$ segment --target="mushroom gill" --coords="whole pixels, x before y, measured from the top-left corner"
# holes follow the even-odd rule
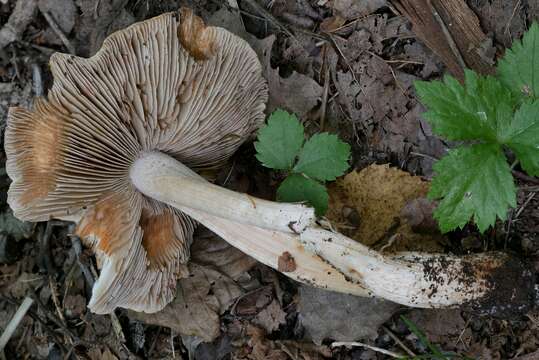
[[[76,232],[95,252],[102,270],[89,303],[90,309],[97,313],[108,313],[119,307],[148,312],[158,311],[174,298],[176,279],[183,263],[187,262],[195,222],[182,212],[143,195],[132,185],[129,174],[132,164],[144,153],[155,151],[167,154],[196,170],[218,167],[264,122],[264,110],[268,95],[260,64],[254,52],[245,41],[221,28],[207,27],[189,10],[182,9],[180,13],[169,13],[135,24],[108,37],[97,54],[88,59],[64,54],[54,54],[49,63],[55,81],[47,99],[37,99],[32,112],[18,107],[10,109],[5,138],[8,174],[13,181],[7,199],[17,217],[30,221],[45,221],[51,218],[79,219]]]

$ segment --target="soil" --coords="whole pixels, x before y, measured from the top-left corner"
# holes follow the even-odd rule
[[[269,109],[283,108],[298,115],[309,133],[332,131],[353,146],[352,167],[358,171],[372,164],[387,164],[427,180],[432,177],[432,165],[450,146],[434,135],[421,115],[424,109],[415,96],[413,81],[439,79],[449,68],[459,75],[458,65],[443,37],[434,45],[428,31],[397,11],[407,1],[365,0],[228,0],[0,0],[0,227],[0,333],[4,329],[25,298],[33,298],[33,304],[4,349],[6,359],[351,359],[386,359],[398,354],[410,357],[431,355],[430,343],[457,358],[490,359],[539,359],[539,310],[510,308],[503,315],[482,314],[469,308],[437,310],[409,309],[384,301],[330,293],[293,282],[229,246],[201,226],[196,232],[189,278],[180,282],[177,298],[163,313],[149,316],[118,308],[113,315],[95,315],[86,308],[95,276],[94,256],[70,235],[74,226],[68,222],[22,223],[13,218],[5,199],[10,181],[5,172],[3,132],[9,106],[31,108],[34,97],[48,92],[53,82],[47,64],[53,52],[70,52],[83,57],[94,55],[107,35],[132,23],[187,5],[207,22],[224,27],[248,40],[261,58],[270,87]],[[435,249],[461,254],[493,250],[504,251],[533,263],[539,273],[539,179],[526,176],[517,165],[515,172],[519,187],[517,207],[509,213],[509,219],[481,235],[473,225],[445,236],[435,235]],[[539,21],[539,6],[535,0],[469,0],[461,4],[478,23],[479,38],[489,42],[478,61],[477,72],[487,68],[535,21]],[[220,185],[272,200],[283,175],[264,168],[256,160],[252,143],[244,144],[225,168],[212,175]],[[289,253],[283,253],[278,266],[284,272],[295,270],[296,263]],[[366,226],[356,211],[342,215],[359,228]],[[403,321],[402,314],[430,340],[429,345]],[[332,347],[334,341],[360,341],[370,346],[356,345]],[[377,236],[389,242],[399,226],[398,222],[390,234]],[[507,273],[518,272],[509,260]],[[442,18],[451,14],[443,9]]]

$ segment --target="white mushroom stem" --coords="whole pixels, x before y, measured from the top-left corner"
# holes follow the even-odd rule
[[[329,290],[361,296],[371,296],[370,292],[359,283],[350,281],[338,270],[318,256],[307,250],[301,243],[298,235],[264,229],[254,226],[232,221],[209,214],[202,211],[181,207],[181,210],[204,225],[232,245],[262,263],[282,272],[294,280]],[[279,258],[288,253],[290,255],[289,259],[293,259],[293,270],[284,271],[279,265]]]
[[[464,304],[477,308],[494,305],[500,310],[519,311],[530,305],[533,291],[533,281],[531,272],[519,262],[506,254],[494,253],[473,255],[462,257],[416,253],[409,253],[390,256],[379,253],[341,234],[325,230],[314,223],[314,217],[305,206],[271,202],[236,193],[211,184],[179,162],[165,154],[147,153],[135,162],[130,173],[133,183],[137,189],[146,195],[175,207],[189,215],[219,235],[231,244],[261,262],[283,272],[289,277],[308,284],[330,290],[358,295],[376,296],[409,306],[430,308],[454,306]],[[284,256],[293,264],[292,268],[284,269],[279,267],[279,258]]]
[[[242,223],[284,232],[294,232],[299,233],[315,221],[314,209],[303,205],[272,202],[229,190],[210,183],[186,166],[165,154],[157,152],[148,152],[137,159],[131,169],[130,175],[133,183],[138,190],[148,196],[177,208],[186,207],[196,210],[200,210],[212,215],[223,218],[233,220],[241,219]]]

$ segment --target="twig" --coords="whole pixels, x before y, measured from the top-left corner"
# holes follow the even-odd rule
[[[36,293],[31,289],[29,291],[33,300],[34,300],[43,311],[46,317],[50,320],[57,326],[64,330],[69,337],[76,343],[87,343],[82,340],[77,336],[52,313],[49,310],[41,301]]]
[[[34,93],[36,97],[41,97],[44,93],[43,80],[42,72],[40,67],[37,63],[33,63],[31,64],[32,74],[32,86]]]
[[[512,169],[512,174],[516,177],[522,180],[533,183],[534,184],[539,184],[539,178],[530,176],[523,173],[519,171],[513,170]]]
[[[66,323],[62,310],[61,310],[55,283],[53,283],[53,279],[52,276],[49,276],[49,287],[51,291],[51,296],[57,312],[61,322],[65,325]]]
[[[538,193],[533,192],[531,193],[530,193],[528,197],[521,207],[519,209],[516,214],[514,218],[514,220],[518,220],[517,219],[520,215],[524,209],[528,204],[535,196]]]
[[[21,35],[34,17],[37,6],[37,0],[18,0],[13,11],[10,16],[7,22],[0,30],[0,50],[12,42],[20,38]]]
[[[275,26],[292,38],[296,39],[293,33],[278,20],[268,11],[263,7],[258,4],[255,0],[245,0],[245,2],[249,4],[252,8],[266,19]]]
[[[71,242],[77,258],[77,261],[87,283],[90,291],[93,286],[95,281],[92,273],[86,264],[81,260],[82,250],[82,245],[79,237],[75,235],[70,235]]]
[[[49,275],[53,275],[56,272],[51,259],[50,254],[50,239],[52,232],[53,225],[51,222],[47,222],[44,231],[42,226],[40,229],[39,234],[40,241],[39,258],[40,271]]]
[[[429,159],[436,162],[436,161],[440,160],[439,159],[433,156],[421,153],[415,152],[411,152],[408,154]]]
[[[3,351],[9,340],[32,305],[33,303],[33,299],[27,296],[23,301],[10,321],[6,327],[0,338],[0,352],[4,352]]]
[[[509,39],[511,39],[510,25],[513,20],[516,13],[517,9],[521,4],[521,0],[518,0],[514,7],[511,15],[507,23],[505,28],[504,33],[508,35]]]
[[[328,62],[329,60],[327,54],[328,51],[327,44],[324,44],[324,88],[322,96],[322,101],[320,111],[320,131],[324,131],[325,127],[325,123],[327,108],[328,98],[330,79],[330,67]]]
[[[445,24],[443,20],[435,8],[431,4],[431,0],[427,0],[430,7],[435,20],[439,25],[446,39],[448,44],[458,63],[461,68],[463,69],[467,68],[465,62],[451,34]]]
[[[50,14],[46,11],[42,11],[42,13],[48,23],[52,29],[60,39],[70,54],[76,55],[76,52],[74,47],[71,43],[62,30]]]
[[[47,333],[48,333],[55,339],[56,343],[64,353],[68,350],[62,345],[64,340],[60,338],[55,331],[52,330],[47,324],[45,320],[41,318],[41,317],[31,310],[28,310],[28,314],[31,318],[40,323]],[[9,298],[4,296],[0,295],[0,299],[1,299],[13,305],[18,305],[18,303],[12,299]]]
[[[171,327],[170,329],[170,339],[172,351],[172,355],[173,359],[175,359],[175,355],[174,338],[174,331]]]
[[[51,56],[53,53],[57,52],[57,50],[47,47],[34,44],[30,42],[24,41],[23,42],[22,40],[17,42],[26,47],[31,47],[37,50],[38,50],[47,56]]]
[[[415,353],[406,346],[390,329],[385,326],[382,326],[382,327],[387,334],[409,355],[413,357],[416,356]]]
[[[114,312],[113,312],[111,313],[110,314],[111,322],[114,332],[118,339],[121,343],[125,343],[126,339],[122,329],[122,327],[120,323],[118,318]]]
[[[361,342],[333,342],[331,345],[332,348],[337,347],[343,346],[350,347],[364,347],[374,351],[377,352],[390,356],[394,358],[401,358],[404,356],[403,355],[384,349],[366,344]]]
[[[159,327],[157,331],[156,335],[151,344],[148,351],[147,356],[150,357],[151,357],[152,354],[158,339],[160,335],[163,328],[161,327]]]

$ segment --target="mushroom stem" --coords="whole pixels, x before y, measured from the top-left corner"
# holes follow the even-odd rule
[[[440,254],[406,253],[389,256],[381,254],[341,234],[328,231],[315,225],[309,227],[299,235],[267,230],[217,217],[200,211],[183,207],[180,209],[213,231],[232,245],[259,261],[279,271],[293,279],[309,285],[333,291],[361,296],[372,296],[386,299],[407,306],[422,308],[439,308],[463,305],[480,312],[512,313],[524,311],[533,304],[533,274],[517,260],[506,254],[495,252],[460,257]],[[294,271],[284,271],[279,265],[279,260],[287,252],[295,267]]]
[[[330,290],[358,295],[381,297],[407,306],[433,308],[465,305],[484,311],[520,312],[532,305],[534,293],[533,273],[521,262],[508,254],[500,253],[477,254],[460,257],[437,254],[407,253],[388,256],[377,252],[341,234],[325,230],[314,223],[314,217],[304,206],[266,201],[230,191],[211,184],[173,158],[157,153],[148,153],[136,161],[131,170],[131,179],[138,190],[147,195],[177,208],[209,228],[231,244],[263,263],[285,273],[289,277],[305,283]],[[286,269],[279,265],[279,259],[284,256],[293,266]]]
[[[232,191],[210,183],[189,168],[173,158],[160,152],[148,152],[141,155],[135,162],[131,168],[130,175],[132,181],[136,188],[147,196],[175,207],[188,207],[195,210],[200,210],[215,216],[231,220],[241,219],[242,223],[267,229],[299,233],[315,221],[314,209],[300,204],[294,204],[278,203],[257,198],[245,194]]]

